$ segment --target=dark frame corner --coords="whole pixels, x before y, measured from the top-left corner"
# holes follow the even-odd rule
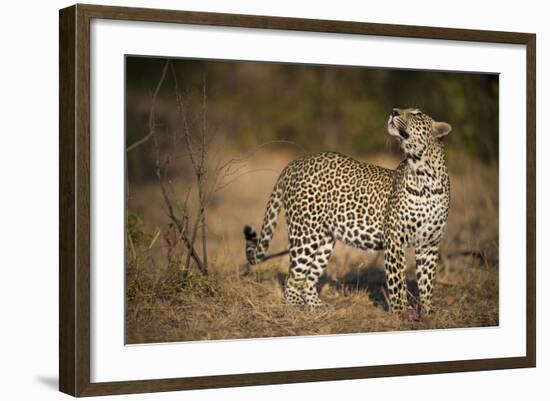
[[[536,260],[536,165],[536,38],[536,34],[380,24],[244,15],[102,6],[78,4],[61,10],[59,14],[60,101],[59,106],[60,135],[59,206],[60,229],[59,346],[59,391],[75,396],[84,396],[227,387],[395,376],[534,367],[536,363]],[[527,244],[527,292],[526,357],[520,357],[327,369],[167,379],[96,383],[90,382],[90,107],[90,22],[92,18],[238,27],[372,35],[502,43],[525,45],[527,50]]]

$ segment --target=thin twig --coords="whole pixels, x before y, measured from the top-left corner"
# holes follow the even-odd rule
[[[239,179],[245,175],[257,172],[264,171],[268,171],[272,172],[274,170],[268,169],[253,169],[255,170],[250,170],[243,172],[237,176],[230,180],[225,182],[223,185],[220,185],[215,188],[213,188],[213,193],[214,193],[225,188]]]
[[[188,120],[186,110],[186,106],[179,85],[177,75],[175,69],[173,65],[171,65],[171,70],[174,81],[176,96],[176,100],[178,104],[179,113],[182,124],[184,137],[188,153],[193,169],[197,172],[198,165],[194,157],[194,151],[193,146],[191,140],[190,132],[190,128]]]
[[[149,131],[147,135],[141,139],[131,145],[127,147],[126,151],[129,152],[134,149],[148,141],[155,133],[154,126],[150,123],[154,121],[154,117],[156,106],[156,101],[162,85],[165,79],[168,67],[171,61],[167,60],[164,66],[161,77],[158,82],[153,94],[152,99],[151,106],[149,114]]]
[[[161,230],[157,228],[156,234],[155,234],[148,247],[148,249],[151,249],[154,245],[158,238],[160,234]]]
[[[207,157],[206,152],[207,112],[206,103],[207,105],[206,84],[206,77],[203,73],[203,86],[202,91],[203,95],[202,108],[202,122],[203,120],[202,130],[201,165],[200,177],[198,177],[199,195],[200,206],[201,226],[202,240],[203,262],[206,270],[208,267],[206,245],[206,212],[204,192],[203,190],[204,182],[207,172],[205,162]]]

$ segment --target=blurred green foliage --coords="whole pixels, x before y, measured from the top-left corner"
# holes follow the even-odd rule
[[[498,162],[498,74],[486,74],[405,70],[339,66],[327,66],[275,63],[231,61],[210,61],[173,59],[174,66],[180,86],[185,89],[189,104],[200,104],[203,78],[206,77],[209,127],[225,136],[228,142],[245,149],[268,141],[283,140],[296,142],[304,151],[337,150],[355,155],[364,155],[387,149],[386,120],[392,108],[417,107],[435,119],[449,122],[453,127],[453,133],[446,139],[449,156],[463,153],[487,163]],[[143,57],[126,57],[127,91],[127,143],[131,144],[147,134],[147,121],[151,95],[161,74],[166,59]],[[161,99],[176,112],[173,77],[168,77],[159,96],[158,118],[163,128],[168,130],[178,121],[162,115]],[[135,168],[142,163],[134,160]]]
[[[135,246],[147,245],[153,240],[153,236],[145,231],[143,222],[141,217],[133,211],[126,209],[126,231],[129,238]]]

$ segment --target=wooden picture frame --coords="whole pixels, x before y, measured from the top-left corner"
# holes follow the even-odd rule
[[[410,375],[534,367],[536,360],[536,306],[535,250],[536,245],[535,206],[536,191],[535,176],[536,145],[535,132],[536,109],[535,80],[535,59],[536,39],[535,34],[335,21],[132,8],[88,5],[76,5],[59,11],[60,39],[60,115],[60,218],[59,367],[59,387],[62,392],[75,396],[85,396],[274,384],[369,378]],[[214,26],[268,29],[432,39],[526,45],[527,105],[526,131],[527,155],[526,277],[526,356],[516,357],[373,366],[225,375],[92,383],[90,379],[91,346],[90,319],[90,75],[90,21],[95,18],[117,20],[190,24]]]

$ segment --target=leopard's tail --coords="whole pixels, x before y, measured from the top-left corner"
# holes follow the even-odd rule
[[[262,262],[266,257],[270,242],[277,224],[277,219],[282,207],[282,199],[283,191],[281,179],[279,179],[272,192],[268,201],[259,238],[255,230],[252,226],[246,225],[243,230],[246,242],[246,246],[245,250],[247,259],[249,264],[252,265]]]

